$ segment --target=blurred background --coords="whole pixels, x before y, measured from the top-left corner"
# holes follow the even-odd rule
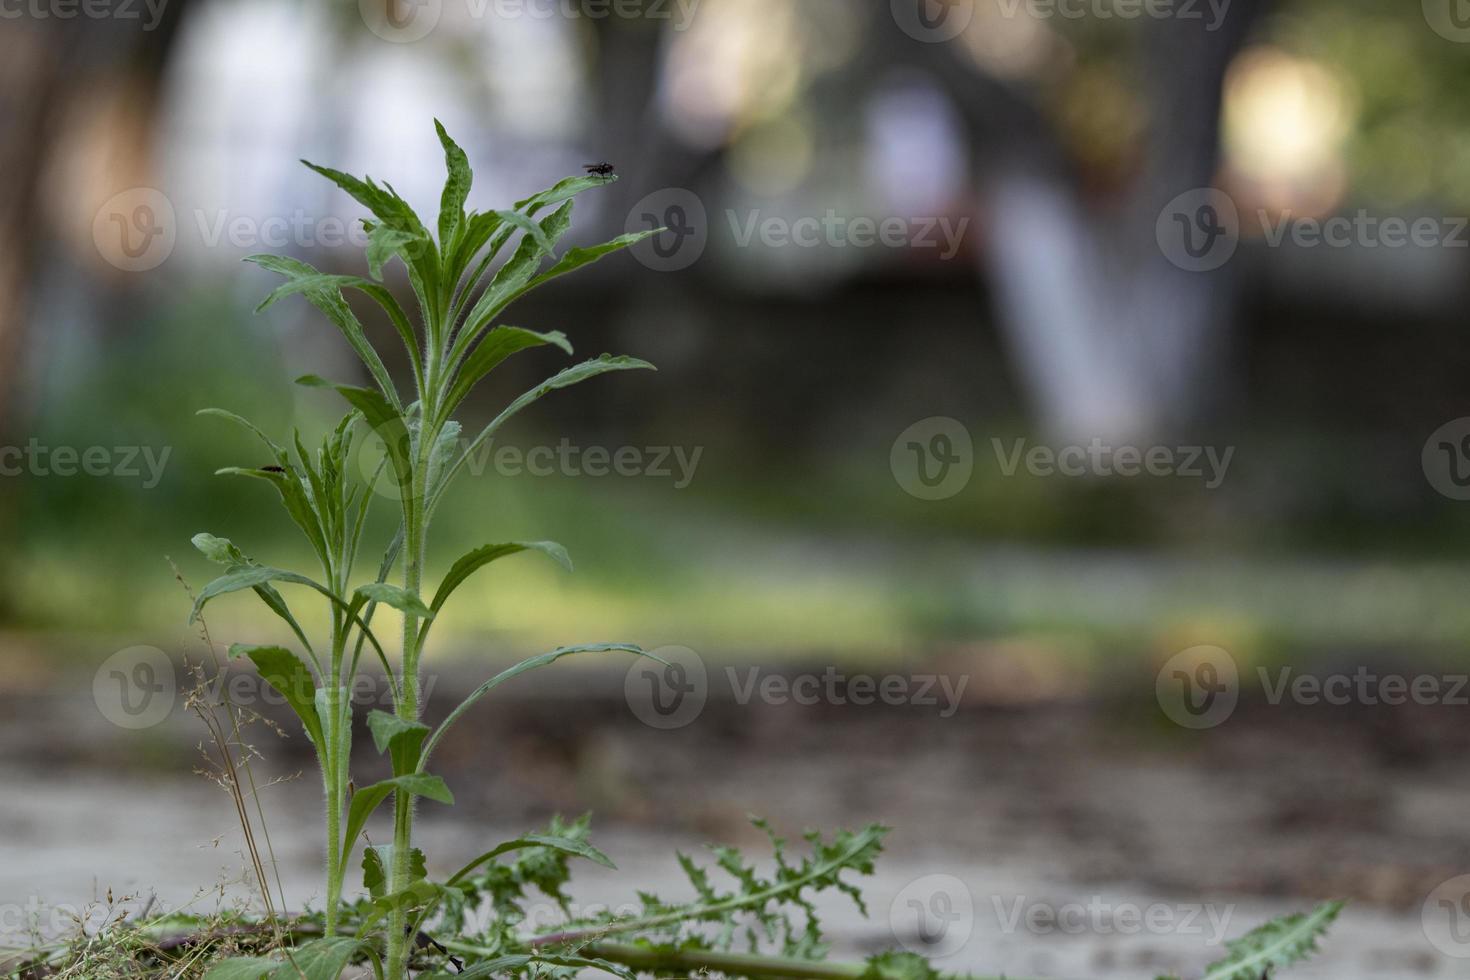
[[[430,650],[439,713],[498,664],[556,645],[609,639],[689,648],[700,670],[700,709],[676,727],[648,723],[625,663],[558,666],[483,711],[446,756],[462,806],[424,819],[448,866],[495,830],[593,808],[626,871],[669,874],[664,841],[752,840],[743,813],[765,812],[784,830],[884,820],[897,828],[868,922],[838,920],[844,951],[921,941],[902,897],[940,873],[964,884],[973,934],[939,960],[949,968],[1091,977],[1196,971],[1220,951],[1211,931],[1120,929],[1116,903],[1236,910],[1231,936],[1259,917],[1337,896],[1356,903],[1314,976],[1466,976],[1470,935],[1430,897],[1469,868],[1463,679],[1470,628],[1470,352],[1462,322],[1470,290],[1470,19],[1459,0],[1391,6],[1356,0],[110,0],[24,0],[0,22],[0,541],[0,903],[86,903],[109,888],[181,904],[240,869],[229,799],[190,771],[203,730],[181,702],[149,726],[120,727],[101,704],[107,658],[141,646],[203,658],[184,592],[212,577],[188,538],[209,530],[273,565],[306,568],[309,553],[264,487],[212,474],[262,460],[248,436],[197,410],[216,405],[314,443],[339,415],[335,401],[291,383],[301,373],[362,381],[339,334],[299,298],[252,312],[277,281],[242,257],[285,252],[329,272],[364,273],[358,206],[297,159],[388,180],[425,216],[435,213],[444,170],[433,118],[464,145],[476,173],[470,207],[501,208],[595,161],[615,164],[620,180],[578,199],[574,245],[661,225],[671,230],[525,298],[506,322],[565,331],[581,354],[628,353],[656,363],[659,374],[615,374],[551,396],[517,419],[457,487],[434,529],[443,561],[485,541],[555,538],[577,561],[574,576],[527,560],[471,582]],[[309,761],[301,743],[259,733],[282,854],[315,861],[311,782],[285,779]],[[750,691],[748,678],[903,678],[908,694],[867,706],[828,693],[812,705]],[[1165,692],[1183,657],[1225,668],[1231,709],[1200,724]],[[536,351],[507,364],[463,411],[472,424],[563,364]],[[1016,926],[1001,907],[1113,902],[1080,931]],[[221,600],[208,620],[217,645],[277,637],[246,600]],[[1333,704],[1272,689],[1279,677],[1370,677]],[[1387,705],[1377,680],[1431,678],[1438,694]],[[394,505],[381,500],[371,533],[392,534]],[[371,336],[392,342],[391,328],[362,307]],[[396,264],[387,282],[408,304],[410,287]]]

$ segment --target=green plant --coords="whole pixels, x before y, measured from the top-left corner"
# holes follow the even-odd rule
[[[571,177],[505,211],[465,211],[472,175],[466,155],[438,124],[448,170],[436,237],[392,188],[308,163],[369,209],[367,257],[371,278],[324,274],[297,259],[262,254],[248,260],[287,278],[259,307],[301,294],[339,329],[372,377],[372,387],[336,384],[308,375],[298,383],[335,389],[352,408],[313,456],[296,436],[293,453],[235,414],[208,409],[255,432],[271,453],[271,465],[224,471],[270,482],[319,560],[321,580],[257,563],[225,539],[199,534],[194,543],[207,557],[228,567],[196,597],[193,618],[216,596],[249,589],[288,624],[306,652],[304,658],[280,646],[234,646],[230,655],[250,657],[267,683],[281,690],[307,731],[318,756],[326,799],[326,931],[336,934],[345,869],[358,837],[372,811],[391,796],[395,810],[393,843],[369,851],[385,906],[384,970],[393,977],[405,973],[409,950],[405,934],[422,857],[411,845],[416,798],[451,803],[450,790],[427,768],[433,749],[445,732],[466,710],[503,680],[572,653],[617,650],[642,653],[632,644],[608,644],[563,648],[520,664],[480,687],[433,732],[419,720],[421,659],[433,622],[457,587],[486,564],[520,551],[537,551],[569,567],[566,551],[552,542],[502,543],[478,548],[457,559],[430,602],[421,596],[429,530],[436,507],[465,460],[515,414],[551,391],[612,371],[652,367],[641,359],[605,355],[567,368],[518,397],[464,446],[453,414],[477,384],[508,356],[546,344],[572,352],[565,335],[492,324],[509,304],[532,289],[651,234],[629,234],[595,247],[569,249],[558,260],[553,249],[570,226],[574,196],[610,181],[606,176]],[[380,659],[392,686],[394,713],[374,711],[368,720],[377,748],[391,757],[394,776],[348,796],[351,726],[350,690],[366,644]],[[373,490],[385,478],[401,506],[401,524],[378,566],[376,579],[353,589],[353,577]],[[414,376],[411,396],[402,395],[342,292],[357,289],[379,304],[402,341]],[[282,583],[311,587],[331,605],[331,636],[324,656],[313,647],[276,586]],[[348,472],[356,428],[365,422],[384,450],[383,466],[365,486]],[[370,624],[380,604],[403,613],[401,659],[396,673]],[[405,265],[419,308],[418,329],[382,282],[384,265],[395,258]],[[508,260],[490,275],[492,261],[519,231],[522,237]],[[395,567],[401,571],[401,585],[387,582]]]
[[[483,545],[457,559],[427,602],[422,589],[432,515],[464,459],[519,411],[551,391],[612,371],[651,366],[635,358],[604,356],[569,367],[515,399],[465,447],[453,414],[476,384],[509,356],[540,345],[572,350],[564,335],[491,324],[510,303],[531,289],[656,231],[553,254],[570,223],[573,197],[610,180],[601,176],[569,178],[507,210],[478,214],[464,210],[471,179],[467,158],[439,126],[449,174],[435,237],[393,189],[310,164],[373,212],[367,256],[371,278],[324,274],[295,259],[256,255],[252,261],[287,278],[263,305],[299,293],[327,316],[362,359],[374,386],[356,387],[307,376],[300,383],[335,389],[352,408],[313,454],[297,435],[287,449],[235,414],[210,409],[257,435],[271,455],[269,465],[223,471],[269,482],[317,557],[320,579],[259,563],[223,537],[196,535],[195,547],[226,570],[195,597],[191,622],[218,596],[250,590],[287,625],[301,647],[233,645],[229,655],[247,657],[290,704],[317,753],[325,797],[326,864],[324,909],[288,917],[274,915],[258,855],[254,862],[267,909],[266,919],[235,913],[207,918],[177,914],[129,924],[39,954],[47,976],[90,976],[99,957],[126,964],[117,976],[184,976],[206,969],[207,980],[335,980],[349,964],[369,964],[379,980],[502,976],[563,979],[590,968],[630,980],[639,972],[712,972],[751,978],[788,977],[815,980],[932,980],[940,974],[914,953],[886,952],[857,964],[830,962],[813,898],[824,891],[844,893],[866,912],[854,876],[871,874],[886,828],[806,835],[807,855],[795,859],[768,826],[774,870],[765,874],[733,848],[713,848],[714,869],[679,855],[694,898],[674,903],[640,890],[634,914],[573,915],[565,891],[573,858],[613,866],[587,839],[588,819],[564,822],[494,847],[440,882],[432,880],[412,837],[415,800],[454,801],[446,782],[428,770],[433,752],[450,726],[501,683],[570,654],[614,651],[653,656],[625,643],[564,647],[520,662],[483,683],[433,730],[421,721],[420,662],[432,627],[457,587],[492,561],[530,550],[570,567],[565,550],[550,541]],[[1208,980],[1254,978],[1307,956],[1338,908],[1326,906],[1310,916],[1279,920],[1236,942]],[[366,652],[380,661],[392,689],[394,712],[371,711],[366,720],[376,748],[391,760],[392,777],[350,792],[352,684]],[[415,391],[403,397],[342,294],[346,288],[363,292],[382,308],[406,348]],[[380,485],[399,501],[401,521],[369,581],[354,585],[369,504]],[[395,827],[391,843],[362,850],[364,895],[343,899],[345,874],[367,819],[391,797]],[[330,610],[330,636],[314,646],[279,590],[280,584],[313,589]],[[420,309],[417,328],[382,282],[383,267],[393,258],[405,265]],[[403,614],[401,656],[396,670],[372,626],[382,605]],[[366,479],[355,479],[350,462],[364,426],[383,443],[384,459]],[[565,918],[548,934],[523,932],[535,891],[553,900]],[[519,231],[521,238],[509,259],[490,275],[491,262]],[[471,912],[487,912],[486,924],[471,926]]]

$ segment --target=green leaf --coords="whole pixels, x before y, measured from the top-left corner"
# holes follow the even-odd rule
[[[387,871],[392,865],[393,845],[375,845],[364,849],[362,865],[364,874],[364,886],[374,898],[382,898],[386,892],[387,880]],[[418,881],[427,878],[426,860],[422,851],[417,848],[412,848],[410,854],[410,864],[409,871],[410,881]]]
[[[331,559],[325,530],[313,502],[313,496],[297,468],[283,452],[274,468],[255,468],[227,467],[216,471],[216,475],[232,475],[261,480],[271,484],[276,490],[287,513],[305,536],[319,559],[325,563]]]
[[[397,229],[425,237],[427,233],[421,221],[404,199],[392,190],[391,186],[379,187],[370,179],[363,180],[337,170],[301,160],[305,166],[330,180],[367,208],[382,222]]]
[[[279,960],[256,957],[234,957],[214,963],[203,975],[203,980],[261,980],[272,972],[280,964]]]
[[[456,363],[494,317],[511,301],[534,275],[546,253],[535,238],[525,237],[512,256],[497,272],[464,319],[464,323],[451,351],[450,363]],[[540,223],[544,240],[554,243],[570,228],[572,203],[568,202]]]
[[[453,797],[447,786],[440,777],[424,773],[411,773],[384,780],[356,790],[350,802],[344,840],[344,854],[350,851],[372,813],[394,792],[399,790],[447,804],[453,805]]]
[[[208,533],[201,532],[193,536],[191,542],[204,557],[219,564],[231,565],[246,564],[245,556],[229,539],[221,538]]]
[[[403,252],[406,246],[420,240],[418,236],[389,226],[385,224],[375,225],[369,236],[368,242],[365,252],[371,277],[375,280],[382,281],[384,265],[393,257]],[[348,279],[354,277],[342,277]]]
[[[398,586],[383,582],[375,582],[360,586],[355,593],[366,600],[383,604],[420,619],[432,619],[435,612],[423,604],[419,597]]]
[[[305,279],[310,281],[297,286],[304,296],[336,326],[372,375],[382,392],[396,407],[399,403],[396,390],[384,363],[367,339],[362,325],[346,302],[341,292],[340,284],[324,284],[321,280],[322,274],[308,264],[289,257],[260,254],[247,257],[246,261],[252,262],[263,268],[285,276],[292,280]]]
[[[542,191],[516,203],[515,208],[533,215],[541,209],[567,201],[586,190],[606,186],[616,180],[616,174],[609,177],[591,175],[582,175],[565,178],[547,190]]]
[[[523,231],[529,240],[542,255],[549,256],[553,254],[554,243],[543,224],[518,211],[500,210],[493,213],[501,219],[501,226],[510,225]]]
[[[476,571],[499,558],[529,550],[539,551],[551,558],[568,571],[572,571],[572,563],[565,549],[559,544],[549,541],[534,542],[517,542],[487,545],[470,552],[456,561],[441,583],[432,601],[431,608],[436,613],[441,609],[451,594]]]
[[[653,365],[636,357],[604,355],[567,368],[518,397],[480,432],[475,439],[457,459],[436,491],[436,498],[446,488],[454,475],[467,459],[510,418],[551,391],[567,387],[608,372],[633,369],[656,370]]]
[[[344,937],[324,937],[306,943],[289,952],[287,962],[279,966],[271,976],[271,980],[338,980],[361,945],[358,940]]]
[[[635,974],[631,969],[604,959],[538,952],[534,954],[515,954],[503,955],[468,967],[462,972],[448,976],[462,977],[468,980],[504,975],[509,976],[516,975],[527,966],[539,964],[576,970],[594,969],[609,973],[623,980],[634,980]]]
[[[592,263],[605,256],[628,247],[659,233],[662,229],[629,233],[595,246],[572,248],[553,266],[530,282],[526,288],[527,293],[548,281]]]
[[[533,957],[528,954],[509,954],[495,957],[469,967],[453,976],[460,977],[471,980],[502,975],[513,976],[532,962]]]
[[[199,410],[195,415],[202,416],[218,417],[230,421],[252,433],[259,439],[271,450],[272,456],[277,458],[283,454],[284,450],[272,440],[261,430],[248,420],[239,415],[220,408],[209,407]]]
[[[292,572],[267,566],[252,565],[235,569],[207,584],[198,594],[189,620],[191,624],[196,621],[204,606],[215,597],[246,589],[252,589],[273,581],[281,581],[307,586],[329,597],[333,596],[325,587],[305,576]]]
[[[316,706],[316,684],[306,665],[292,652],[280,646],[254,646],[235,644],[228,649],[231,660],[245,655],[254,663],[263,680],[283,696],[298,716],[312,742],[321,752],[326,750],[321,721]]]
[[[606,855],[583,840],[562,836],[531,834],[501,844],[471,861],[448,880],[448,885],[453,885],[478,867],[503,854],[530,847],[546,847],[571,855],[585,858],[610,869],[616,870],[616,866]]]
[[[330,382],[315,375],[304,375],[296,380],[302,386],[329,388],[338,392],[355,408],[362,413],[367,423],[383,443],[402,494],[409,495],[413,484],[413,442],[412,435],[401,411],[375,390]]]
[[[511,326],[498,326],[489,332],[464,360],[454,377],[454,382],[444,403],[443,416],[447,418],[448,414],[464,400],[477,383],[513,354],[536,346],[555,345],[570,355],[574,352],[564,333],[557,331],[542,333]]]
[[[1263,976],[1305,960],[1316,952],[1318,941],[1337,917],[1344,906],[1343,902],[1329,902],[1319,906],[1309,914],[1296,914],[1276,919],[1227,944],[1228,955],[1208,968],[1203,980],[1259,980]]]
[[[414,772],[418,766],[422,744],[430,731],[427,725],[417,721],[410,721],[380,710],[374,710],[368,714],[368,725],[378,752],[389,751],[395,775],[404,775]]]
[[[913,952],[890,950],[871,956],[866,962],[866,967],[859,980],[941,980],[942,975],[923,957]]]
[[[440,121],[435,119],[435,128],[445,154],[447,177],[441,197],[439,228],[441,248],[448,249],[464,218],[464,208],[472,183],[473,175],[466,154],[451,138]]]
[[[423,757],[426,759],[454,722],[479,700],[499,685],[521,674],[550,664],[566,656],[584,653],[620,651],[646,657],[667,665],[667,661],[632,644],[604,643],[563,647],[524,660],[502,671],[481,685],[452,710],[431,736],[423,750]]]
[[[192,544],[209,560],[234,568],[256,566],[255,562],[242,552],[229,540],[206,533],[199,533],[192,538]],[[279,592],[267,583],[254,587],[255,594],[278,616],[287,623],[308,652],[314,657],[314,651],[303,630]]]

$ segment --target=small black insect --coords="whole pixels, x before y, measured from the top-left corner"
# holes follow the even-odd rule
[[[275,465],[262,466],[262,470],[266,472],[280,473],[284,473],[285,471],[283,467]]]
[[[591,174],[605,177],[613,174],[615,169],[614,165],[606,162],[601,162],[597,163],[584,165],[584,170]]]

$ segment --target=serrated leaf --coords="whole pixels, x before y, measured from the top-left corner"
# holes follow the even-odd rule
[[[364,849],[362,865],[364,874],[364,886],[374,898],[381,898],[386,893],[387,871],[392,866],[393,844],[372,846]],[[427,875],[425,856],[419,848],[412,848],[410,853],[409,882],[425,879]]]
[[[610,869],[616,870],[616,865],[606,855],[583,840],[564,836],[536,834],[530,834],[517,839],[505,842],[477,857],[449,878],[447,883],[452,885],[466,877],[470,872],[504,854],[531,847],[544,847],[570,855],[585,858]]]
[[[1256,980],[1276,969],[1283,969],[1307,959],[1317,951],[1317,944],[1343,908],[1343,902],[1330,902],[1319,906],[1309,914],[1296,914],[1275,919],[1253,930],[1242,937],[1227,944],[1228,955],[1210,966],[1202,980]]]

